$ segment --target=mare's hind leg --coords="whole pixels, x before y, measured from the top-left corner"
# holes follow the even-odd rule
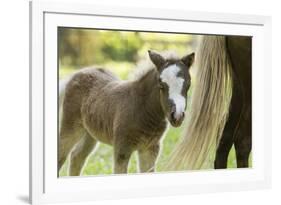
[[[223,134],[220,141],[219,145],[216,151],[215,163],[214,165],[215,169],[223,169],[227,168],[227,161],[230,150],[233,144],[233,139],[234,131],[233,127],[231,123],[226,123],[226,125],[224,129]]]
[[[233,85],[233,93],[229,112],[229,116],[224,128],[220,142],[216,151],[215,163],[214,164],[215,169],[223,169],[227,168],[227,163],[229,152],[234,142],[234,138],[236,133],[235,134],[237,125],[238,127],[240,117],[242,110],[242,105],[243,103],[241,97],[241,90],[240,85],[237,79],[234,74]]]
[[[138,150],[139,164],[140,173],[141,172],[154,172],[155,170],[155,164],[159,153],[160,147],[160,145],[159,144],[155,144],[144,150]]]
[[[243,117],[240,124],[237,136],[236,136],[234,144],[235,146],[237,163],[237,167],[240,168],[244,168],[249,166],[248,162],[250,153],[251,151],[252,140],[251,133],[251,108],[249,108],[244,112],[243,113]]]
[[[98,142],[87,133],[85,133],[85,134],[75,146],[72,152],[71,151],[70,162],[70,171],[69,175],[72,176],[79,176],[87,158],[92,151],[95,147],[97,143]]]

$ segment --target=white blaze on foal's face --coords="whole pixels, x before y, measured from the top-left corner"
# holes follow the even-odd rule
[[[169,99],[172,100],[175,105],[176,109],[175,114],[175,118],[178,119],[180,118],[182,114],[185,110],[186,102],[185,97],[181,95],[182,91],[184,82],[184,79],[181,77],[177,76],[180,70],[180,69],[177,65],[173,64],[164,69],[160,76],[161,81],[167,84],[169,88],[168,87],[168,91]]]

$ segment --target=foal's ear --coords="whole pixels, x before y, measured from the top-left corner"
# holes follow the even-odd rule
[[[193,64],[195,56],[195,53],[194,52],[190,54],[183,57],[181,60],[188,68]]]
[[[165,59],[158,53],[154,51],[148,50],[149,56],[154,65],[156,66],[158,70],[165,64]]]

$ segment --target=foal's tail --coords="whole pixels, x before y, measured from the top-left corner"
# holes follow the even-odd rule
[[[59,109],[61,109],[64,97],[66,87],[68,83],[71,79],[71,77],[68,77],[64,79],[60,79],[59,82]]]
[[[59,119],[61,119],[62,111],[62,107],[64,99],[65,91],[67,85],[70,80],[72,79],[73,75],[71,75],[63,79],[60,79],[59,82],[59,92],[58,90],[59,94],[58,92],[59,100],[58,98],[59,102]]]
[[[182,140],[178,143],[173,151],[168,163],[167,169],[171,171],[186,169],[199,169],[206,165],[207,162],[210,162],[210,156],[213,156],[220,140],[227,118],[232,94],[232,69],[230,59],[227,52],[226,43],[226,38],[222,36],[204,36],[199,47],[196,61],[197,67],[196,65],[197,70],[191,104],[190,112],[187,121],[187,127]]]

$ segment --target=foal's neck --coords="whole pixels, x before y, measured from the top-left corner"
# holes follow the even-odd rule
[[[143,103],[142,108],[143,106],[145,117],[150,119],[149,120],[155,121],[155,123],[163,122],[165,121],[165,117],[164,112],[161,105],[160,98],[160,93],[158,85],[158,75],[157,71],[153,69],[147,73],[140,79],[136,82],[137,88],[137,93],[140,98],[141,98],[140,102]]]

